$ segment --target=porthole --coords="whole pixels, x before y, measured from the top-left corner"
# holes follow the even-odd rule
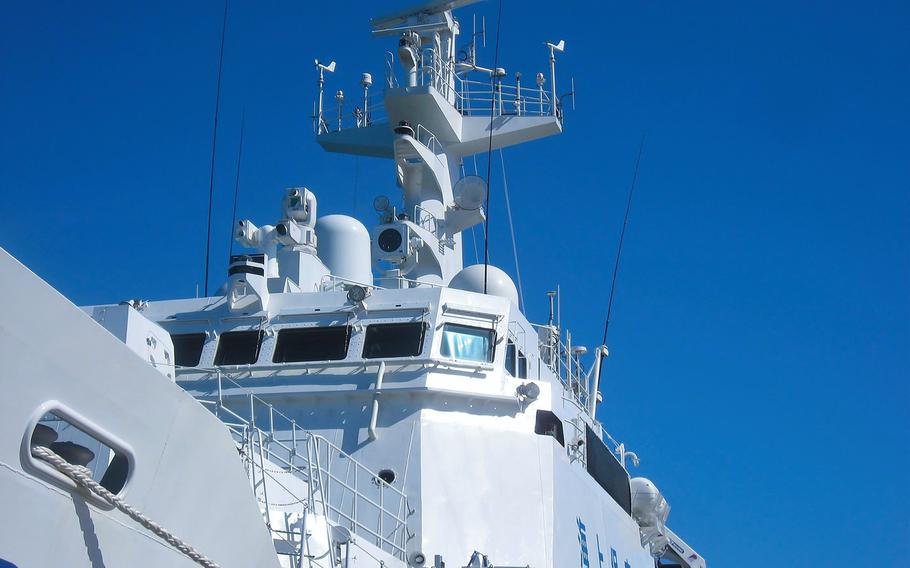
[[[25,462],[32,470],[70,489],[76,486],[74,482],[41,457],[34,455],[32,449],[36,447],[46,448],[70,464],[86,468],[93,479],[113,494],[121,494],[132,474],[134,460],[124,444],[119,442],[86,419],[62,407],[53,407],[40,413],[39,417],[27,431],[23,446]]]

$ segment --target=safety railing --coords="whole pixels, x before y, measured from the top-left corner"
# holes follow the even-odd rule
[[[550,116],[563,117],[560,102],[554,99],[553,94],[545,89],[542,74],[535,77],[536,87],[521,87],[521,73],[515,75],[515,84],[506,84],[502,75],[469,65],[441,59],[431,47],[422,51],[416,74],[417,85],[433,87],[464,116]],[[389,119],[384,104],[385,90],[373,93],[366,92],[363,96],[347,97],[339,90],[323,109],[314,107],[314,129],[318,135],[347,129],[368,127],[376,123],[387,123]],[[397,88],[398,82],[393,70],[393,60],[386,58],[386,89]],[[467,79],[467,73],[490,73],[490,80]]]
[[[594,396],[591,392],[591,372],[585,370],[579,356],[572,352],[571,345],[563,342],[561,336],[553,333],[545,337],[539,337],[538,346],[541,358],[548,368],[553,372],[564,387],[567,398],[582,409],[588,409],[589,396]],[[542,326],[535,326],[540,330]]]
[[[429,211],[419,205],[414,205],[414,223],[430,233],[435,235],[439,228],[438,219]]]
[[[352,97],[349,101],[344,95],[338,96],[343,91],[338,91],[334,98],[334,102],[327,105],[320,115],[319,109],[314,107],[314,129],[317,135],[352,128],[363,128],[376,124],[388,122],[388,115],[384,105],[385,91],[375,92],[366,96]]]
[[[458,78],[457,83],[455,105],[457,110],[464,116],[503,116],[542,116],[559,115],[558,109],[554,109],[550,94],[541,87],[537,89],[504,84],[501,78],[495,81],[481,81]]]
[[[556,377],[563,386],[563,400],[574,406],[577,412],[575,419],[566,422],[571,432],[566,435],[567,442],[571,439],[584,440],[584,428],[586,424],[603,440],[606,445],[612,446],[613,452],[624,467],[626,467],[626,456],[628,452],[625,445],[614,438],[610,434],[590,411],[590,397],[597,396],[591,383],[592,370],[585,370],[578,356],[573,355],[570,342],[571,337],[567,332],[567,342],[564,343],[553,327],[531,324],[534,328],[541,330],[552,329],[553,333],[538,333],[539,340],[538,344],[541,360]],[[567,451],[571,460],[585,463],[586,459],[585,453],[577,446],[567,443]],[[632,462],[637,465],[637,455]]]
[[[442,150],[442,147],[434,133],[422,125],[418,123],[415,133],[415,139],[429,149],[434,155],[438,155]]]
[[[492,112],[494,116],[510,115],[515,116],[538,116],[559,115],[558,108],[554,108],[550,94],[543,89],[543,81],[538,81],[537,88],[520,87],[521,74],[516,74],[516,85],[505,84],[500,76],[495,77],[495,81],[470,80],[461,75],[472,70],[470,67],[459,74],[454,61],[445,61],[437,56],[435,49],[429,48],[422,52],[421,65],[418,69],[418,82],[422,85],[430,85],[437,89],[444,98],[454,102],[456,109],[466,116],[489,116]]]
[[[320,282],[320,291],[336,291],[345,290],[353,286],[360,286],[372,290],[397,289],[423,287],[444,288],[447,286],[437,283],[420,281],[400,276],[382,276],[376,277],[376,282],[382,283],[367,283],[345,278],[335,275],[325,275]]]
[[[412,513],[405,493],[383,480],[381,476],[323,437],[303,429],[297,422],[222,373],[215,372],[217,391],[197,398],[225,423],[240,446],[249,465],[253,486],[261,489],[261,497],[257,494],[267,510],[299,504],[305,509],[323,514],[331,523],[344,526],[357,535],[396,557],[404,560],[407,537],[407,517]],[[292,474],[306,484],[307,495],[298,495],[279,480],[276,473]],[[300,540],[283,529],[275,529],[273,535],[274,540],[284,542],[299,555],[303,546],[291,546]],[[290,502],[277,502],[268,496],[269,485],[280,487],[282,494],[291,495]],[[268,464],[279,466],[280,472],[272,471]]]

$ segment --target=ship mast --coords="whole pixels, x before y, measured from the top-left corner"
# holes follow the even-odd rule
[[[393,65],[394,54],[388,53],[384,93],[370,95],[372,75],[362,74],[363,101],[348,114],[344,111],[345,97],[342,90],[335,92],[335,109],[324,109],[325,73],[329,68],[317,62],[319,93],[313,124],[319,143],[326,151],[389,158],[395,162],[397,184],[403,192],[402,209],[393,208],[389,199],[381,195],[374,203],[381,220],[372,232],[372,258],[383,283],[446,285],[463,267],[462,232],[486,220],[482,205],[488,188],[485,181],[475,176],[461,177],[463,158],[562,132],[562,111],[555,95],[544,87],[547,78],[538,72],[535,88],[520,86],[521,73],[515,73],[516,85],[505,85],[506,70],[484,68],[476,63],[474,41],[459,57],[456,42],[461,30],[451,11],[478,0],[436,1],[375,19],[371,23],[374,37],[398,37],[397,59],[403,71],[403,84],[399,84]],[[547,44],[551,72],[550,85],[555,85],[554,44]]]

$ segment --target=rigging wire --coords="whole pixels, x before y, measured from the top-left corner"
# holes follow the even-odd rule
[[[209,270],[210,265],[212,212],[213,207],[215,163],[218,119],[220,107],[220,99],[226,28],[228,13],[228,0],[225,0],[221,38],[216,93],[216,99],[212,143],[212,150],[210,170],[210,180],[208,210],[207,232],[206,245],[205,264],[204,287],[205,296],[208,297]]]
[[[603,337],[601,345],[606,345],[607,337],[613,304],[619,266],[624,241],[624,237],[628,223],[632,200],[637,180],[645,140],[645,136],[642,135],[633,174],[633,178],[629,190],[625,212],[615,262],[613,273]]]
[[[499,153],[505,201],[510,232],[518,287],[520,309],[524,314],[525,308],[523,298],[522,280],[520,271],[516,236],[513,223],[508,186],[503,154],[503,151],[500,147]]]
[[[486,219],[484,226],[484,293],[487,294],[489,258],[489,235],[490,197],[491,193],[490,188],[490,181],[492,163],[493,127],[495,112],[495,86],[497,78],[496,73],[498,66],[498,61],[500,42],[500,34],[502,14],[502,0],[499,0],[497,21],[496,36],[493,71],[491,75],[491,98],[490,129],[487,162],[487,191],[485,207]]]
[[[475,226],[471,225],[471,234],[473,246],[475,260],[475,264],[479,264],[479,257],[477,245],[477,239],[475,231]],[[477,176],[478,170],[476,154],[473,154],[474,175]]]
[[[237,221],[236,217],[237,213],[237,208],[239,189],[242,156],[245,122],[245,108],[242,112],[240,134],[235,179],[235,184],[233,200],[230,241],[229,257],[233,255],[234,240],[234,232]]]

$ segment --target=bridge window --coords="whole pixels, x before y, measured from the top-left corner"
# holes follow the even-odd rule
[[[262,330],[253,330],[249,331],[235,331],[222,333],[220,337],[214,363],[216,365],[237,365],[252,364],[257,361],[261,345],[263,334]]]
[[[443,330],[440,352],[441,356],[464,360],[482,362],[493,362],[494,333],[493,329],[485,329],[447,323]]]
[[[175,364],[179,367],[195,367],[199,364],[206,337],[204,333],[190,333],[188,334],[172,334],[171,337],[174,347],[175,353]]]
[[[505,363],[505,367],[507,372],[514,377],[521,379],[526,379],[528,367],[527,359],[523,352],[522,353],[510,339],[507,344]]]
[[[347,326],[333,326],[329,327],[290,328],[279,330],[272,362],[279,363],[338,360],[346,359],[351,327]]]
[[[424,322],[404,323],[374,324],[367,326],[362,354],[363,358],[389,358],[418,356],[422,351],[426,326]]]

